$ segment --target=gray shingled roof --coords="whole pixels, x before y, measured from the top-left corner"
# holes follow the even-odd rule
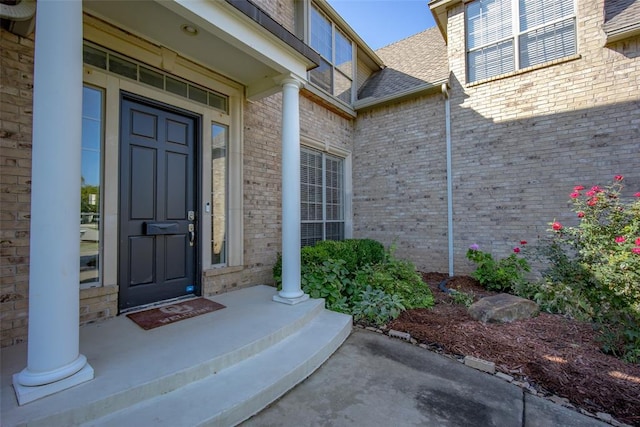
[[[623,36],[628,33],[632,33],[637,32],[640,27],[640,1],[636,0],[605,0],[605,18],[604,29],[608,37],[617,36]]]
[[[376,54],[383,60],[386,68],[372,75],[359,91],[358,99],[371,98],[384,98],[410,91],[415,88],[429,84],[437,84],[448,78],[449,72],[448,68],[447,47],[439,30],[434,27],[412,36],[377,50]]]

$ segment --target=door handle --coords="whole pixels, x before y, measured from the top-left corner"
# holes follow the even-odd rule
[[[190,224],[188,225],[189,237],[189,244],[190,246],[194,246],[195,236],[195,229],[194,224]]]

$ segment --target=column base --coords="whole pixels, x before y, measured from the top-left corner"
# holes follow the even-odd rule
[[[310,298],[308,294],[302,294],[301,296],[294,298],[288,298],[282,297],[278,294],[277,294],[273,296],[273,301],[282,303],[290,305],[294,305],[305,301],[309,299]]]
[[[19,383],[18,374],[13,374],[13,385],[19,405],[21,406],[28,403],[53,394],[93,379],[94,377],[94,369],[87,363],[80,371],[64,379],[51,383],[39,386],[25,386]]]

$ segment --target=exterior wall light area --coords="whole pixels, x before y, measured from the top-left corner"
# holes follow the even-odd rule
[[[186,34],[190,36],[196,36],[198,33],[198,29],[195,27],[191,25],[187,24],[183,24],[180,28]]]

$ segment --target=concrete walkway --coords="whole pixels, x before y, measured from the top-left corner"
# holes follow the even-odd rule
[[[356,329],[338,351],[317,371],[278,401],[243,424],[244,427],[261,426],[453,426],[546,427],[550,426],[583,427],[610,426],[604,423],[525,392],[519,387],[494,376],[481,372],[448,358],[384,335]]]

